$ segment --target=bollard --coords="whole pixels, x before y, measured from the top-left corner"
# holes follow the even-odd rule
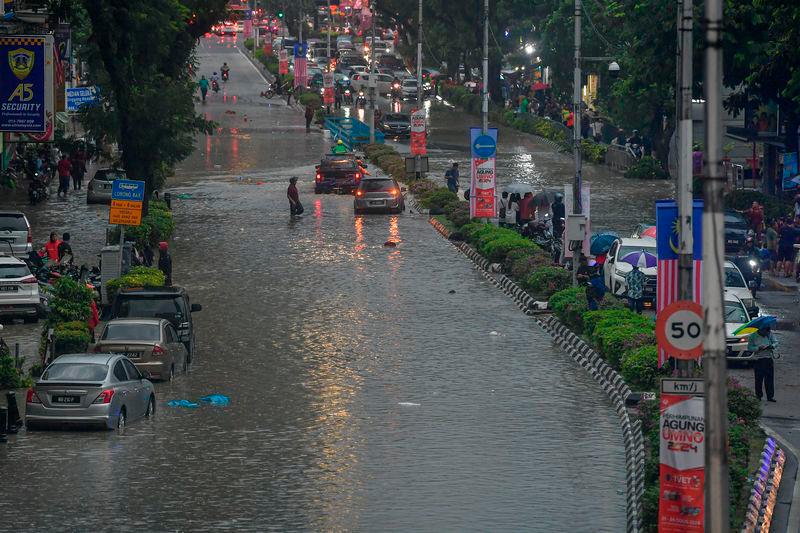
[[[13,434],[17,433],[19,427],[21,427],[22,423],[17,403],[16,394],[14,391],[9,391],[6,396],[7,398],[7,422],[8,432]]]
[[[169,209],[171,210],[171,193],[167,192],[166,191],[163,195],[163,199]]]
[[[7,438],[6,439],[7,416],[7,409],[4,407],[0,407],[0,442],[6,442]]]

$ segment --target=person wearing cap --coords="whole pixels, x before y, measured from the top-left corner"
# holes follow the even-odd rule
[[[753,364],[755,384],[755,393],[758,399],[762,399],[762,388],[766,388],[767,401],[772,402],[777,402],[774,398],[774,348],[778,345],[771,331],[771,326],[763,326],[755,332],[751,334],[748,340],[747,351],[752,352],[754,360]]]
[[[340,138],[332,148],[331,151],[332,154],[344,154],[348,152],[347,147],[346,147],[341,139]]]
[[[168,243],[163,241],[159,243],[159,251],[158,268],[165,274],[165,286],[172,286],[172,259],[168,249]]]
[[[451,168],[445,172],[445,178],[447,185],[448,189],[452,192],[457,194],[459,187],[459,171],[457,162],[451,162]]]

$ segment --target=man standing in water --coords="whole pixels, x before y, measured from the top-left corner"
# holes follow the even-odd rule
[[[287,197],[289,201],[290,207],[290,213],[292,217],[298,216],[302,214],[304,210],[299,200],[299,193],[296,185],[298,178],[293,176],[290,180],[290,184],[287,189]]]

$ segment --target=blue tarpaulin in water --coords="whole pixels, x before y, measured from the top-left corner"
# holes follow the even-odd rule
[[[168,406],[173,407],[195,408],[199,408],[199,404],[188,400],[182,399],[180,400],[172,400],[168,402]]]
[[[225,406],[229,404],[229,399],[227,396],[220,394],[213,394],[201,397],[199,401],[209,403],[216,406]]]

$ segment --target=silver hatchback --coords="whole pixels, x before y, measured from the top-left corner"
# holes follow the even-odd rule
[[[126,174],[124,170],[109,168],[104,168],[97,170],[88,184],[87,191],[87,204],[96,203],[111,203],[112,190],[114,181],[118,179],[126,179]]]
[[[129,359],[120,354],[70,354],[60,356],[46,368],[41,377],[27,393],[25,423],[29,429],[48,427],[89,426],[112,429],[123,429],[128,422],[155,414],[156,399],[153,384],[140,373]]]
[[[393,178],[382,176],[365,176],[361,181],[355,193],[354,206],[354,211],[356,215],[371,211],[376,212],[401,213],[405,208],[403,193],[404,191]]]

